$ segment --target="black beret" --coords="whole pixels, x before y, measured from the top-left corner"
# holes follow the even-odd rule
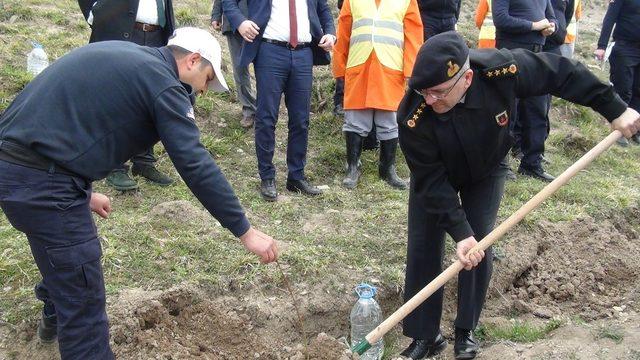
[[[438,85],[447,81],[452,78],[458,73],[465,63],[469,55],[469,49],[464,40],[456,31],[448,31],[434,36],[430,38],[423,44],[418,53],[411,77],[409,81],[409,87],[413,89],[420,90]]]

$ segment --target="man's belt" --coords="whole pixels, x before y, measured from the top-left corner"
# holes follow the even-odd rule
[[[262,41],[268,43],[288,48],[290,50],[299,50],[308,47],[310,47],[312,43],[311,42],[299,43],[298,43],[296,47],[292,47],[291,44],[285,41],[274,40],[272,39],[262,38]]]
[[[14,164],[45,171],[52,173],[57,173],[77,177],[78,175],[55,164],[52,160],[48,159],[28,148],[22,145],[4,140],[0,140],[0,160],[2,160]]]
[[[159,25],[149,24],[139,22],[135,22],[134,24],[134,28],[140,30],[144,32],[154,32],[160,30],[161,28]]]

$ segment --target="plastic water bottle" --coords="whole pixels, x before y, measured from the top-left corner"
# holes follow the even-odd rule
[[[32,51],[28,54],[27,59],[27,71],[35,76],[44,70],[49,64],[48,57],[41,44],[33,42],[33,47]]]
[[[359,298],[357,302],[353,307],[350,314],[351,334],[351,344],[352,348],[364,340],[366,335],[377,327],[383,321],[382,312],[380,307],[373,297],[376,295],[376,288],[368,284],[362,283],[355,288],[355,292],[358,294]],[[370,349],[360,356],[360,360],[377,360],[381,359],[384,351],[384,343],[382,339],[372,345]]]

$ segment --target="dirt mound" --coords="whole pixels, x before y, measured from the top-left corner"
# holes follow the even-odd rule
[[[638,235],[632,226],[632,221],[640,216],[639,208],[631,208],[624,214],[600,221],[590,218],[586,218],[564,223],[542,223],[531,231],[521,232],[504,247],[508,261],[503,264],[498,263],[494,284],[496,289],[514,303],[510,304],[520,311],[531,312],[552,316],[568,313],[590,320],[614,316],[626,307],[638,309],[639,284],[637,280],[640,273],[640,250],[637,246]]]

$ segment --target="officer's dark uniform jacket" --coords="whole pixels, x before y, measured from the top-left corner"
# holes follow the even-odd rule
[[[491,174],[505,157],[512,145],[512,139],[508,131],[508,122],[511,116],[516,96],[522,98],[550,93],[555,96],[592,108],[611,121],[623,113],[627,107],[614,92],[611,87],[602,83],[581,64],[554,54],[543,53],[537,54],[522,49],[510,50],[483,49],[470,51],[470,63],[475,75],[463,101],[445,114],[436,114],[424,101],[423,97],[413,91],[408,91],[401,103],[397,113],[400,143],[411,172],[411,179],[414,190],[413,196],[418,196],[428,212],[439,215],[438,225],[446,230],[456,242],[474,235],[459,201],[458,191],[466,185],[478,182]]]
[[[459,18],[461,4],[461,0],[418,0],[418,5],[422,16],[425,16],[439,18],[448,18],[452,17]]]
[[[190,94],[190,86],[180,83],[176,61],[168,48],[155,48],[143,47],[128,42],[108,41],[90,44],[77,49],[57,60],[25,87],[0,118],[0,141],[19,144],[52,161],[57,165],[90,181],[104,178],[112,169],[161,140],[175,167],[188,186],[208,211],[236,236],[244,234],[249,228],[249,223],[230,185],[206,149],[199,141],[200,133],[196,124]]]

